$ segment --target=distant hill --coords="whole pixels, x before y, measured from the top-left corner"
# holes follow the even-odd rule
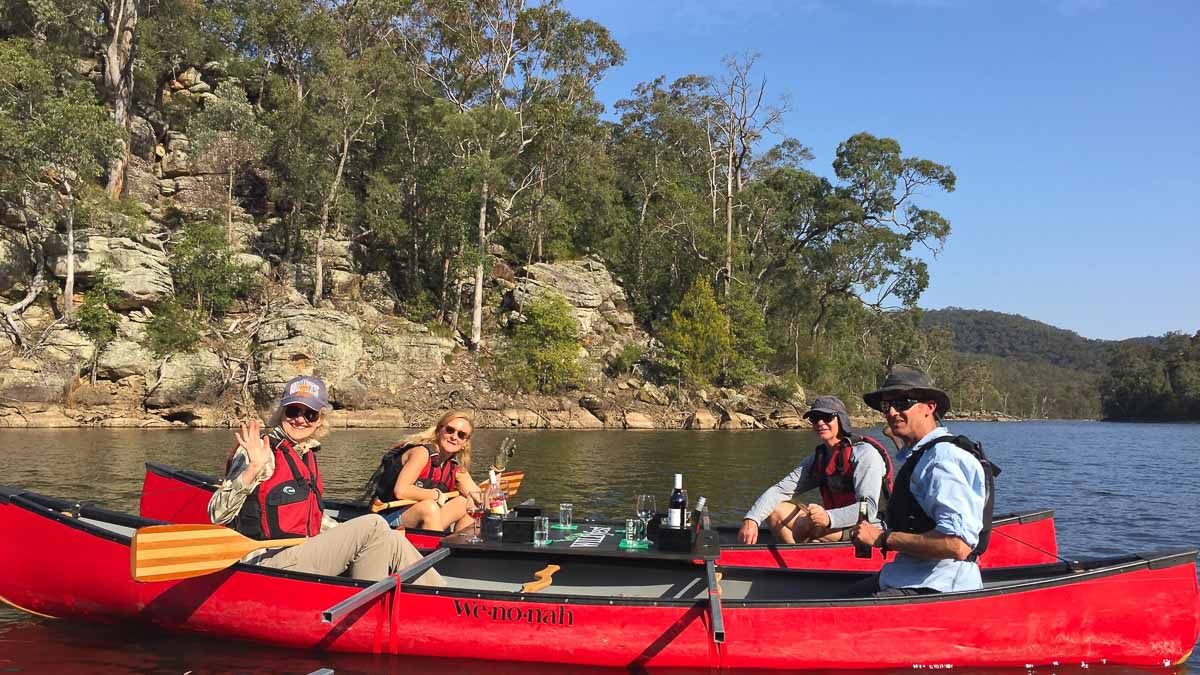
[[[1097,374],[1103,373],[1110,352],[1118,342],[1085,338],[1076,333],[1017,315],[985,310],[964,309],[951,307],[939,310],[926,310],[923,320],[926,326],[944,326],[954,333],[954,349],[962,353],[1045,362],[1063,368]],[[1151,340],[1155,338],[1134,338],[1139,341]]]

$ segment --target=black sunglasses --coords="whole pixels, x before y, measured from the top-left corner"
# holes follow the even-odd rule
[[[835,414],[816,412],[807,414],[807,416],[810,421],[814,425],[819,422],[830,423],[837,417]]]
[[[320,418],[321,412],[312,410],[302,405],[290,405],[285,408],[284,413],[287,419],[296,419],[302,417],[310,423],[314,423]]]
[[[902,412],[906,411],[921,401],[913,398],[906,397],[902,398],[880,400],[878,409],[882,412],[886,414],[889,408],[895,408],[898,412]]]
[[[444,429],[448,435],[455,435],[461,440],[466,440],[471,436],[470,432],[464,431],[462,429],[446,426]]]

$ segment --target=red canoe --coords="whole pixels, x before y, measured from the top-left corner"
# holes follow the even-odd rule
[[[1006,667],[1023,668],[1059,663],[1167,666],[1185,661],[1200,635],[1200,603],[1195,550],[984,571],[984,590],[887,599],[837,599],[863,573],[725,568],[719,595],[708,592],[706,568],[684,561],[615,559],[529,547],[501,553],[456,549],[436,565],[449,584],[441,589],[404,583],[328,624],[320,614],[370,587],[366,582],[240,565],[207,576],[157,583],[136,583],[130,576],[130,535],[147,520],[12,489],[0,490],[0,596],[5,602],[28,611],[55,617],[154,624],[169,630],[304,649],[431,656],[468,652],[499,660],[623,667],[818,669]],[[540,592],[523,592],[520,585],[549,563],[561,565],[552,586]]]
[[[737,527],[719,527],[721,557],[718,563],[725,566],[868,571],[877,571],[883,560],[877,555],[869,559],[856,558],[851,544],[846,542],[790,545],[773,544],[769,530],[760,531],[759,545],[741,545],[736,543]],[[217,479],[196,472],[147,462],[140,505],[141,517],[172,523],[208,523],[207,504],[218,483]],[[992,538],[988,549],[979,561],[982,569],[1056,562],[1058,550],[1052,508],[999,516],[994,519]],[[363,506],[329,499],[326,503],[327,511],[335,519],[345,519],[366,513]],[[409,529],[405,533],[417,548],[427,549],[436,547],[444,533]]]

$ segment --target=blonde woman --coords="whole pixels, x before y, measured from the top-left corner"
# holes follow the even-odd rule
[[[371,513],[339,525],[323,515],[323,481],[317,461],[319,439],[328,433],[326,384],[318,377],[302,376],[290,380],[271,419],[270,429],[264,434],[257,419],[241,425],[235,434],[236,446],[227,463],[226,477],[207,505],[212,523],[228,525],[247,536],[258,540],[308,536],[308,542],[293,547],[264,549],[252,553],[243,561],[279,569],[335,576],[348,572],[351,577],[376,581],[421,559],[420,553],[399,533],[392,530],[384,519]],[[437,571],[430,570],[416,579],[416,584],[445,585]]]
[[[403,440],[384,455],[370,485],[373,496],[383,502],[411,499],[417,503],[382,512],[390,524],[439,531],[452,526],[457,531],[472,525],[473,521],[467,514],[468,497],[480,489],[469,474],[473,425],[467,412],[450,410],[432,426]],[[460,496],[450,498],[448,493],[456,491]]]

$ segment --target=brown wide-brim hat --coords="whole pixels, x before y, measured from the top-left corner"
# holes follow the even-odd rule
[[[937,405],[936,415],[942,417],[952,408],[948,394],[932,385],[930,378],[923,372],[915,368],[897,364],[890,369],[882,387],[863,396],[864,402],[873,409],[878,410],[881,399],[887,394],[903,395],[908,393],[913,398],[923,400],[934,400]]]

